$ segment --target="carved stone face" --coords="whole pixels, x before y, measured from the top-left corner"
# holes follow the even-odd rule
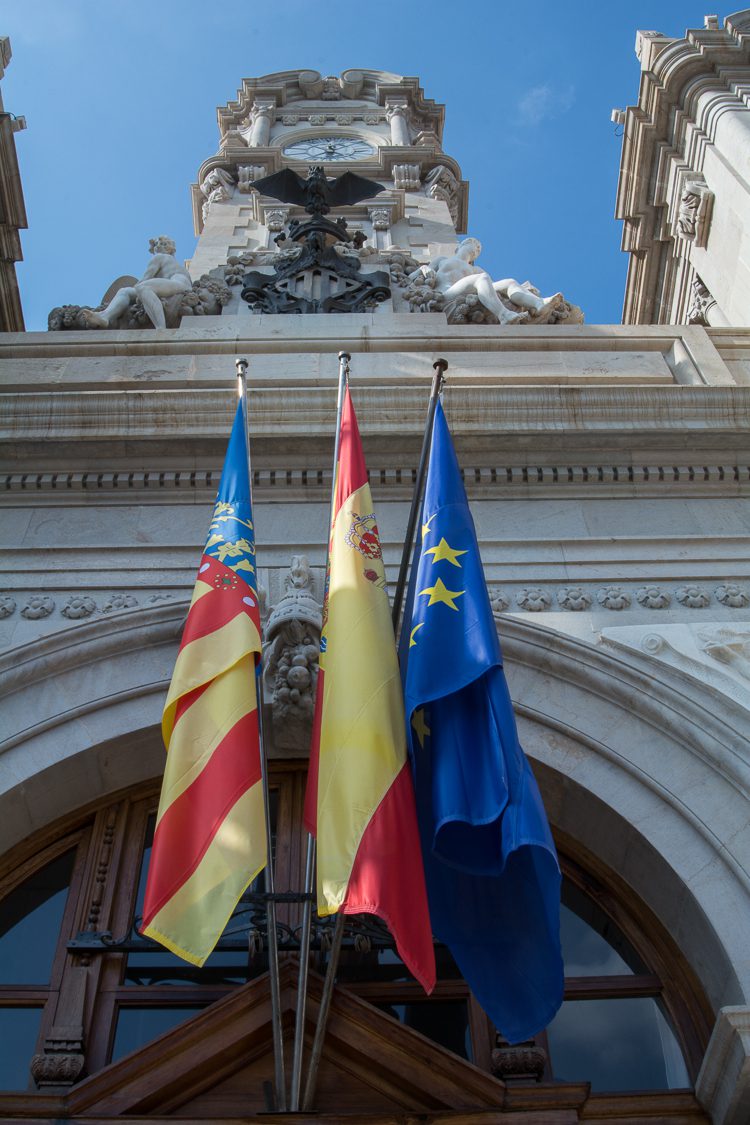
[[[150,252],[154,254],[159,253],[164,253],[174,255],[176,250],[176,245],[173,240],[165,236],[160,236],[150,240]]]
[[[481,243],[476,238],[467,238],[462,241],[458,248],[458,255],[466,260],[470,262],[474,262],[481,252],[482,248]]]

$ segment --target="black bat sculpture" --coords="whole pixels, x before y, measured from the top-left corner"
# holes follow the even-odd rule
[[[310,168],[310,175],[306,180],[289,168],[252,182],[252,187],[259,192],[284,202],[300,205],[311,215],[324,215],[334,207],[350,205],[372,197],[385,190],[383,186],[349,171],[334,179],[326,178],[322,165]]]

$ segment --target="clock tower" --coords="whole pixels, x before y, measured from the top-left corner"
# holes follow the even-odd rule
[[[373,183],[372,196],[344,206],[336,205],[334,218],[346,224],[335,261],[359,258],[358,279],[386,270],[389,285],[370,285],[371,294],[350,299],[350,310],[409,311],[398,278],[439,256],[456,252],[457,234],[466,228],[468,189],[457,163],[441,147],[444,107],[425,97],[417,79],[374,70],[348,70],[338,77],[296,69],[245,81],[236,100],[219,110],[220,150],[202,164],[192,195],[198,246],[189,267],[193,279],[206,275],[228,284],[231,296],[223,315],[271,311],[313,311],[312,307],[292,309],[285,295],[282,305],[241,298],[248,269],[256,276],[276,279],[275,268],[295,252],[293,230],[307,217],[303,203],[290,203],[255,189],[255,183],[287,168],[305,179],[311,167],[321,167],[329,179],[349,171]],[[320,284],[335,296],[355,290],[350,277],[339,281],[329,272]],[[295,282],[300,293],[312,286],[309,277]],[[285,294],[292,284],[284,278]],[[334,311],[346,311],[339,301]]]

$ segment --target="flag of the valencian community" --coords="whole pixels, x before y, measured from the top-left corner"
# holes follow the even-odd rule
[[[213,949],[242,894],[266,863],[266,837],[257,708],[256,669],[261,650],[254,539],[242,404],[238,405],[213,515],[161,723],[167,758],[146,888],[142,932],[186,960],[201,966]]]
[[[305,809],[306,828],[317,837],[317,897],[319,914],[372,913],[382,918],[393,935],[401,958],[428,992],[435,984],[435,966],[411,773],[407,753],[400,679],[380,544],[356,419],[347,389],[343,406],[334,502],[313,739]]]
[[[434,421],[428,478],[401,639],[401,659],[408,728],[433,932],[447,945],[471,989],[500,1032],[512,1043],[527,1039],[547,1026],[563,1000],[563,968],[559,936],[560,871],[540,793],[519,741],[471,515],[442,405],[438,405]]]

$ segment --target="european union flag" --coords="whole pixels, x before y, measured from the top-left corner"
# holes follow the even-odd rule
[[[433,934],[448,946],[469,986],[498,1029],[511,1043],[525,1040],[544,1028],[560,1006],[563,994],[563,968],[559,934],[560,870],[539,790],[519,741],[472,519],[442,405],[435,414],[421,530],[415,553],[401,641],[401,668]]]

